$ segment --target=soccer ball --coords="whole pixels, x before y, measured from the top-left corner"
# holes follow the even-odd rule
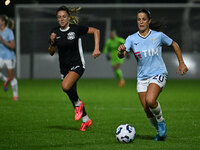
[[[119,142],[124,143],[130,143],[134,140],[136,132],[135,133],[135,128],[132,126],[128,124],[123,124],[119,126],[118,126],[116,130],[116,137]]]

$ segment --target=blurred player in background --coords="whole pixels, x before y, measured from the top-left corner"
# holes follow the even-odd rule
[[[71,16],[71,13],[78,11],[80,9],[69,9],[64,6],[62,6],[57,9],[56,15],[59,26],[52,29],[50,36],[50,41],[49,52],[52,56],[55,52],[56,48],[58,49],[60,68],[62,83],[62,88],[64,92],[66,92],[73,105],[75,108],[75,120],[77,121],[82,118],[83,123],[82,124],[80,130],[84,131],[93,123],[86,113],[83,103],[79,98],[77,91],[77,82],[84,72],[85,68],[85,63],[83,53],[82,45],[80,37],[87,34],[94,34],[95,47],[92,56],[96,59],[100,54],[99,47],[100,33],[98,29],[91,27],[76,25],[78,22],[78,18],[75,16]]]
[[[13,100],[16,101],[18,100],[18,84],[17,79],[16,79],[14,74],[16,62],[15,54],[14,52],[15,46],[15,42],[14,35],[12,30],[14,27],[14,22],[9,18],[5,15],[0,15],[0,71],[1,71],[4,66],[8,71],[8,78],[6,77],[0,72],[0,79],[4,82],[4,91],[7,91],[8,89],[8,84],[11,83],[11,85],[13,92]]]
[[[162,53],[162,45],[171,46],[174,50],[178,59],[179,65],[177,71],[177,73],[181,72],[181,75],[185,74],[188,70],[188,69],[183,60],[181,51],[177,43],[170,38],[162,32],[159,32],[162,26],[157,24],[151,24],[151,15],[149,11],[145,9],[140,9],[137,14],[137,23],[139,30],[138,32],[131,35],[126,39],[125,44],[120,46],[118,49],[118,57],[123,58],[128,52],[133,51],[136,57],[137,61],[137,89],[140,100],[146,114],[149,120],[158,132],[154,139],[156,141],[165,140],[166,136],[166,126],[165,121],[162,114],[161,106],[157,100],[159,95],[165,86],[168,74],[167,70],[161,55]]]
[[[120,68],[121,65],[124,61],[124,59],[119,59],[117,55],[118,51],[118,47],[122,44],[124,44],[125,40],[125,39],[122,38],[117,36],[117,34],[115,30],[112,30],[110,34],[110,38],[107,40],[103,50],[103,52],[107,57],[108,60],[112,59],[111,60],[112,67],[115,75],[115,76],[119,81],[119,86],[122,87],[124,86],[125,82],[124,78],[123,77],[123,73],[121,69]]]

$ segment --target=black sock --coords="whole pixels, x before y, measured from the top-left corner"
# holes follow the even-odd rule
[[[85,107],[83,107],[83,113],[82,117],[86,116],[87,114],[85,110]]]
[[[75,104],[79,99],[77,91],[77,87],[75,83],[68,91],[64,91],[66,94],[67,92],[67,94],[73,105],[74,108],[75,106]],[[83,107],[83,116],[86,116],[87,114],[85,110],[85,107]]]

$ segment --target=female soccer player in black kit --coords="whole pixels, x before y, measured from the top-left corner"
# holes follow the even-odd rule
[[[56,48],[58,49],[60,68],[62,83],[62,88],[64,92],[66,92],[73,105],[75,109],[75,120],[77,121],[81,119],[81,117],[83,122],[80,129],[81,131],[85,131],[92,123],[91,119],[90,119],[86,113],[85,108],[83,105],[83,103],[79,98],[77,92],[77,82],[82,75],[85,69],[85,63],[82,48],[80,36],[82,35],[89,34],[94,34],[95,47],[92,56],[95,58],[99,56],[100,54],[99,45],[100,33],[98,29],[92,27],[88,27],[76,25],[77,21],[78,21],[76,17],[69,15],[73,12],[71,10],[64,6],[62,6],[57,9],[56,13],[59,26],[52,29],[50,36],[50,45],[48,49],[50,56],[54,55]]]

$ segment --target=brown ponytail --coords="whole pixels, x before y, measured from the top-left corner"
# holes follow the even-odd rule
[[[166,28],[166,24],[164,22],[158,21],[151,21],[150,25],[149,26],[150,29],[157,31],[162,31]]]

